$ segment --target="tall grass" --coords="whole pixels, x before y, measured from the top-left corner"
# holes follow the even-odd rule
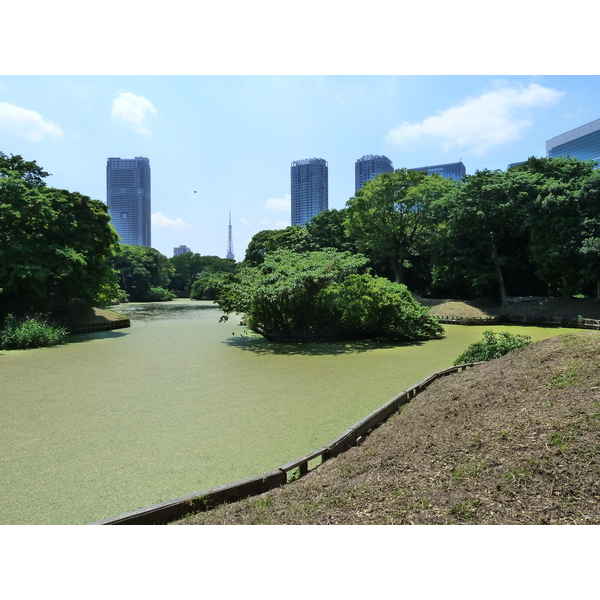
[[[64,327],[49,323],[42,319],[31,317],[27,317],[20,319],[9,313],[4,322],[4,327],[0,332],[0,348],[5,350],[34,348],[55,346],[65,343],[65,339],[68,332]]]

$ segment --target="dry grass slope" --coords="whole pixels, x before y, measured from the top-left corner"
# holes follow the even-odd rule
[[[186,518],[177,524],[600,524],[600,332],[583,331],[579,334],[557,336],[437,382],[365,439],[364,443],[331,460],[298,481],[264,494]]]

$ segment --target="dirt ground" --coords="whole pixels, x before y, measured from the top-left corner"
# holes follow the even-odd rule
[[[600,524],[600,331],[586,331],[554,337],[437,381],[366,438],[362,444],[329,461],[297,481],[267,493],[190,516],[175,524],[580,524]],[[527,304],[527,310],[553,310],[549,316],[572,316],[564,311],[584,309],[573,316],[596,318],[600,311],[593,301],[537,301]],[[493,307],[455,301],[437,301],[431,311],[452,309],[462,316],[479,316],[468,311],[492,314]]]

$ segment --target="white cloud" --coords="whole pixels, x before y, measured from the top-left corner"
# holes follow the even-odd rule
[[[291,194],[285,194],[283,198],[272,198],[268,199],[265,203],[265,207],[270,210],[287,211],[291,210]]]
[[[45,137],[62,138],[63,132],[59,126],[55,123],[46,119],[41,115],[35,111],[17,106],[13,104],[5,102],[0,102],[0,128],[11,131],[19,135],[22,135],[29,140],[35,142],[39,142]]]
[[[146,120],[149,115],[157,115],[157,110],[151,102],[143,96],[139,96],[129,92],[125,92],[119,91],[117,96],[113,101],[111,116],[114,118],[119,118],[124,120],[131,124],[131,128],[141,134],[150,133],[146,125]]]
[[[252,227],[252,223],[247,219],[245,218],[241,218],[240,221],[245,227]]]
[[[163,228],[168,228],[176,230],[190,229],[194,227],[187,223],[182,219],[178,217],[179,218],[172,219],[166,216],[161,212],[157,212],[151,215],[151,224],[156,227]]]
[[[495,89],[484,93],[480,97],[466,99],[460,104],[445,110],[418,123],[411,124],[406,122],[388,132],[385,140],[396,145],[402,145],[408,142],[425,138],[437,138],[443,141],[444,150],[454,147],[464,147],[476,154],[483,154],[492,147],[518,139],[523,130],[531,126],[532,122],[528,115],[528,109],[553,105],[562,97],[563,92],[535,84],[524,87],[510,87],[504,84]]]

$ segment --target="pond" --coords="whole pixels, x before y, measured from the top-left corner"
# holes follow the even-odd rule
[[[71,336],[67,345],[54,348],[0,352],[0,475],[1,481],[0,524],[78,524],[87,523],[275,469],[322,446],[391,398],[433,372],[451,366],[456,357],[487,328],[529,334],[535,341],[572,330],[506,326],[445,326],[445,339],[404,346],[366,341],[289,344],[268,341],[244,328],[236,317],[219,323],[221,313],[213,303],[178,300],[166,303],[121,305],[116,309],[129,315],[133,325],[126,329]]]

